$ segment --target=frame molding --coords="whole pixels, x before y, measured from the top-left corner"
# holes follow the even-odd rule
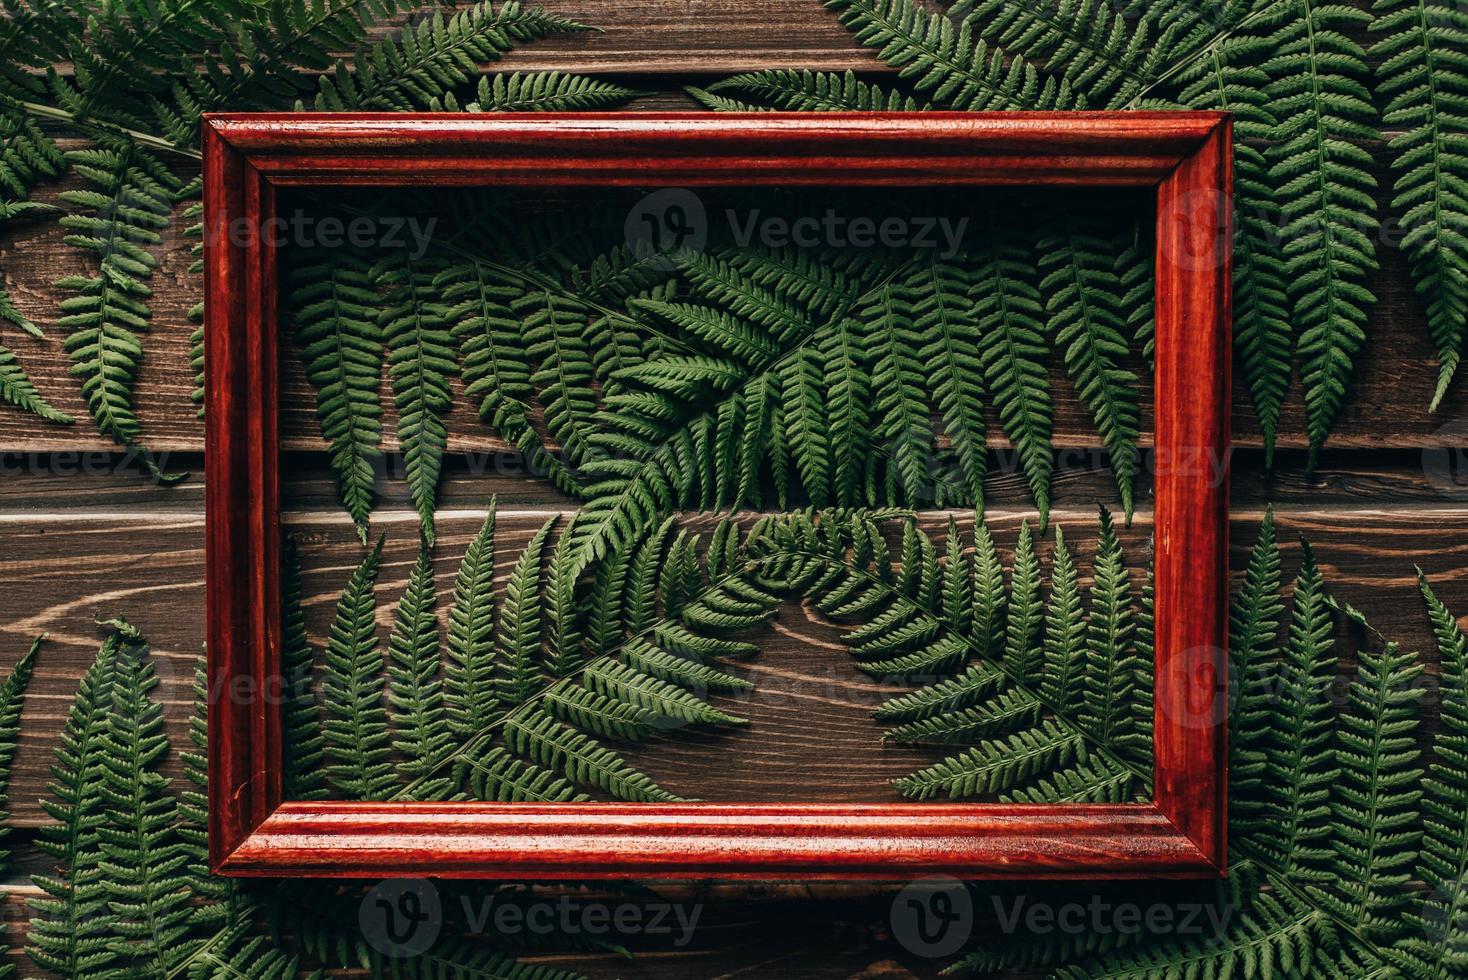
[[[1226,747],[1232,142],[1228,114],[1190,113],[535,114],[213,114],[203,120],[206,344],[206,523],[210,866],[222,875],[355,877],[885,879],[942,872],[973,878],[1128,878],[1217,876],[1225,873]],[[1155,573],[1155,789],[1151,803],[1113,805],[865,804],[561,804],[285,802],[281,782],[280,678],[277,273],[273,236],[276,186],[400,186],[415,184],[547,186],[734,185],[972,186],[1154,186],[1157,190]]]

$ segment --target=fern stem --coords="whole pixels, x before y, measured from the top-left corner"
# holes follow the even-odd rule
[[[30,101],[19,101],[19,105],[32,115],[45,119],[75,126],[89,132],[104,132],[124,136],[133,142],[157,150],[176,154],[202,161],[202,153],[195,149],[179,146],[165,139],[136,130],[112,125],[103,126],[80,119],[68,110]]]

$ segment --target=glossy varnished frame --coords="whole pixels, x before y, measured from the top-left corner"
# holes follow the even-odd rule
[[[1227,468],[1230,377],[1231,127],[1228,116],[1210,113],[922,114],[212,115],[204,121],[207,417],[207,594],[210,865],[217,874],[357,877],[894,879],[939,872],[970,878],[1209,877],[1225,867],[1226,739]],[[277,273],[271,229],[277,187],[420,184],[544,186],[1155,186],[1157,190],[1155,570],[1155,786],[1153,802],[1105,805],[870,804],[535,804],[284,802],[281,782]]]

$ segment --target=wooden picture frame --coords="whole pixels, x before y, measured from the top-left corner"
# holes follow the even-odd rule
[[[1205,877],[1224,873],[1226,781],[1227,474],[1230,382],[1231,124],[1227,114],[1201,113],[1047,114],[345,114],[211,115],[203,122],[207,387],[207,594],[210,864],[216,874],[360,877],[894,879],[939,872],[968,878]],[[271,234],[278,187],[411,184],[584,187],[774,185],[1155,187],[1157,195],[1155,570],[1155,788],[1152,802],[1109,805],[873,804],[540,804],[291,802],[282,799],[279,685],[281,642],[276,254]]]

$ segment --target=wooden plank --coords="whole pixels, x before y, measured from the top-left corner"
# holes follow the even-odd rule
[[[95,621],[124,615],[152,639],[171,734],[180,747],[188,714],[192,668],[200,650],[203,606],[202,519],[196,514],[130,508],[122,511],[48,515],[29,512],[0,514],[10,562],[4,620],[0,625],[0,663],[16,658],[32,635],[49,633],[25,713],[12,793],[14,822],[31,827],[43,818],[35,801],[43,793],[53,740],[101,634]],[[806,791],[824,799],[881,799],[888,779],[915,758],[881,746],[868,712],[879,692],[860,680],[835,644],[835,634],[800,609],[783,609],[763,654],[742,670],[758,671],[767,691],[745,706],[756,720],[748,732],[689,743],[666,755],[643,749],[648,768],[670,788],[714,799],[791,799]],[[1309,534],[1334,593],[1364,609],[1382,632],[1409,647],[1431,650],[1430,636],[1413,581],[1414,563],[1429,571],[1446,603],[1468,616],[1468,504],[1450,506],[1281,508],[1279,518],[1288,567],[1295,563],[1295,533]],[[337,594],[362,551],[346,519],[335,511],[293,515],[305,564],[306,607],[313,635],[322,635]],[[403,586],[414,556],[416,518],[398,510],[380,517],[376,525],[389,535],[380,581],[379,624],[386,631],[392,601]],[[453,568],[482,516],[482,509],[442,513],[436,568],[442,595],[448,593]],[[547,510],[502,508],[496,562],[503,575]],[[1056,512],[1086,562],[1094,512],[1084,508]],[[1233,566],[1241,568],[1261,512],[1252,508],[1235,514]],[[1011,542],[1024,510],[994,510],[988,518],[1001,542]],[[1147,526],[1144,514],[1124,535],[1134,564],[1141,564]],[[815,773],[799,769],[821,751],[810,732],[822,729],[831,734]],[[947,515],[925,514],[924,521],[940,527]],[[771,760],[789,764],[787,772],[770,772]]]
[[[799,977],[803,980],[936,980],[951,957],[931,957],[906,949],[892,933],[892,912],[896,887],[855,889],[826,885],[792,887],[742,885],[735,895],[706,887],[671,889],[662,886],[647,896],[570,894],[575,918],[599,930],[601,921],[586,909],[632,907],[644,909],[675,902],[692,929],[686,933],[673,913],[668,913],[668,931],[592,936],[627,947],[630,956],[594,949],[544,949],[547,937],[534,937],[521,962],[580,973],[594,980],[687,980],[692,977],[727,978]],[[35,966],[21,949],[30,915],[26,902],[42,893],[26,879],[4,884],[3,910],[10,940],[3,962],[14,963],[20,977],[52,977]],[[976,933],[984,930],[994,913],[988,902],[978,904]],[[551,912],[559,918],[558,892],[543,897]]]
[[[1435,415],[1426,411],[1436,377],[1435,355],[1427,333],[1422,300],[1414,294],[1409,267],[1399,250],[1382,248],[1382,270],[1371,285],[1377,296],[1351,393],[1328,445],[1339,448],[1437,447],[1468,443],[1468,386],[1459,385]],[[62,241],[63,231],[52,221],[6,224],[0,235],[0,267],[17,306],[48,332],[42,341],[8,330],[3,337],[42,392],[58,407],[79,417],[76,425],[62,428],[0,405],[0,451],[97,450],[111,448],[88,420],[78,384],[62,351],[57,304],[62,295],[52,284],[60,275],[86,269],[88,260]],[[193,387],[188,338],[193,326],[186,313],[201,297],[201,279],[187,270],[192,261],[180,222],[175,222],[158,252],[161,262],[151,281],[154,315],[134,396],[145,445],[158,452],[201,452],[203,426],[189,397]],[[314,450],[322,448],[312,395],[292,346],[287,342],[283,365],[282,438],[287,449]],[[1055,442],[1060,447],[1094,447],[1099,443],[1093,421],[1057,367],[1051,374],[1055,397]],[[459,395],[446,420],[452,450],[486,452],[506,447]],[[1234,436],[1240,446],[1261,445],[1253,410],[1241,377],[1236,379],[1234,398]],[[1306,445],[1303,402],[1297,379],[1281,420],[1280,446],[1299,447]],[[393,446],[396,417],[384,385],[386,446]],[[71,179],[39,190],[36,199],[54,202],[58,192],[78,185]],[[989,412],[993,446],[1005,447],[994,413]],[[1143,432],[1150,432],[1150,395],[1144,398]]]

